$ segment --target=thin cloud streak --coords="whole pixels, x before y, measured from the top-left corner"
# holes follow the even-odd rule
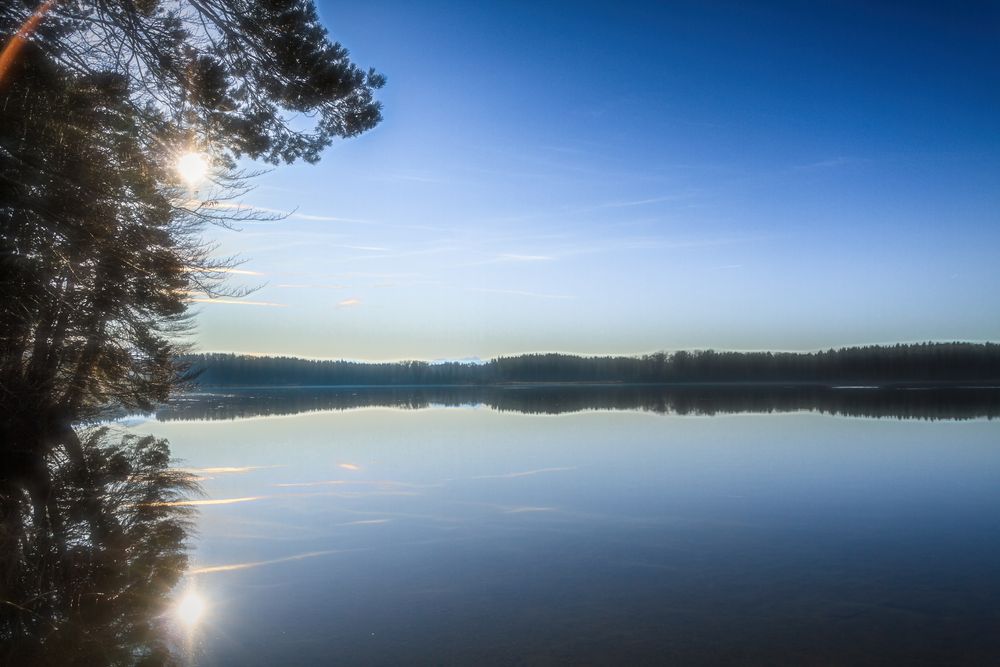
[[[187,573],[191,575],[199,575],[224,572],[243,570],[269,565],[302,560],[316,557],[336,554],[355,550],[325,550],[319,551],[307,552],[286,557],[266,560],[231,564],[198,568],[192,569]]]
[[[805,171],[834,168],[843,166],[861,161],[860,160],[849,157],[840,156],[805,164],[791,166],[791,171]]]
[[[424,488],[430,488],[441,485],[431,484],[414,484],[389,480],[320,480],[322,481],[277,483],[271,486],[286,488],[292,487],[296,488],[326,486],[337,486],[344,485],[357,486],[362,485],[385,487]],[[360,469],[361,468],[346,468],[350,470]]]
[[[266,274],[258,271],[249,270],[245,269],[229,268],[220,268],[218,269],[213,269],[212,272],[219,273],[243,275],[258,276],[262,276]]]
[[[611,208],[624,208],[649,205],[660,203],[671,202],[689,199],[692,195],[670,195],[668,196],[654,197],[635,200],[630,200],[605,203],[585,210],[595,210]]]
[[[347,289],[348,285],[334,284],[304,284],[282,283],[275,285],[275,287],[285,289],[323,289],[340,290]]]
[[[504,513],[511,514],[545,512],[553,512],[558,510],[554,507],[528,506],[523,507],[516,507],[504,510]]]
[[[164,507],[187,506],[202,506],[225,505],[242,503],[255,501],[267,498],[269,496],[247,496],[249,497],[227,498],[222,499],[190,500],[150,503],[147,506]]]
[[[508,253],[504,253],[489,258],[477,261],[465,262],[457,265],[461,267],[469,267],[489,265],[494,264],[517,263],[529,263],[554,261],[559,258],[551,255]]]
[[[755,236],[741,236],[706,238],[675,239],[658,236],[638,236],[610,239],[598,245],[567,245],[552,247],[545,255],[516,254],[512,253],[478,261],[465,262],[450,266],[453,268],[462,268],[520,261],[558,261],[581,256],[635,250],[657,249],[668,250],[694,249],[753,242],[769,239],[778,238],[774,235],[757,235]]]
[[[497,261],[522,262],[551,261],[555,258],[550,256],[542,255],[512,254],[502,254],[497,257]]]
[[[338,262],[357,261],[363,261],[379,259],[396,259],[443,253],[461,250],[461,248],[451,245],[434,247],[411,251],[381,254],[340,258]]]
[[[479,288],[470,287],[465,290],[467,291],[511,295],[542,299],[565,300],[572,300],[578,298],[574,295],[543,293],[520,290],[505,289]]]
[[[601,245],[583,246],[563,249],[558,256],[562,258],[627,250],[642,250],[647,249],[678,250],[704,248],[749,243],[778,238],[778,235],[759,235],[755,236],[726,237],[680,240],[673,240],[657,237],[638,237],[622,239],[614,243],[605,243]]]
[[[190,468],[182,469],[188,472],[199,474],[218,474],[241,473],[264,469],[270,469],[284,467],[284,465],[269,465],[267,466],[226,466],[214,467]]]
[[[184,301],[191,303],[217,304],[226,305],[254,306],[263,307],[276,307],[280,308],[289,307],[285,304],[272,302],[243,300],[220,298],[189,298]]]
[[[451,229],[421,225],[405,225],[390,223],[367,219],[317,214],[300,213],[297,209],[287,210],[239,203],[204,201],[193,200],[188,202],[202,208],[230,210],[237,214],[268,213],[278,217],[274,219],[256,220],[252,219],[240,220],[240,224],[268,224],[279,223],[289,219],[313,222],[334,222],[365,225],[399,229],[405,229],[425,231],[452,232],[457,231]]]
[[[196,272],[202,272],[214,274],[218,273],[225,274],[232,274],[256,276],[262,276],[267,274],[256,271],[231,267],[213,267],[209,268],[197,267],[184,267],[182,270],[189,273]]]
[[[343,222],[359,224],[376,224],[369,220],[336,216],[301,214],[296,209],[286,210],[240,203],[205,200],[191,200],[187,202],[198,207],[213,210],[219,209],[231,211],[237,214],[244,213],[269,213],[281,217],[274,220],[267,220],[257,221],[249,220],[240,222],[279,222],[285,219],[292,218],[313,221]]]
[[[524,477],[553,472],[560,472],[576,470],[578,468],[574,467],[555,467],[545,468],[494,475],[475,476],[470,478],[475,480],[484,479],[507,479]]]

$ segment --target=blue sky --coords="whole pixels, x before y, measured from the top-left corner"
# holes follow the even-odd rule
[[[244,203],[294,213],[282,222],[248,224],[238,233],[211,231],[223,251],[247,259],[232,283],[261,286],[243,305],[199,302],[199,349],[357,359],[456,358],[538,351],[629,354],[682,348],[809,349],[875,342],[1000,339],[1000,130],[1000,5],[994,3],[760,2],[581,3],[339,3],[320,1],[319,10],[332,35],[350,50],[355,61],[385,73],[384,122],[372,132],[332,146],[319,165],[282,167],[262,177]]]

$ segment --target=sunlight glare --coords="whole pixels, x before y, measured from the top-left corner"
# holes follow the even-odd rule
[[[205,612],[206,606],[204,599],[194,591],[192,590],[186,593],[177,604],[175,608],[175,615],[182,623],[188,626],[194,626]]]
[[[194,187],[201,183],[205,178],[208,172],[209,164],[204,154],[196,152],[188,152],[179,157],[176,163],[176,169],[181,178],[187,183],[189,187]]]

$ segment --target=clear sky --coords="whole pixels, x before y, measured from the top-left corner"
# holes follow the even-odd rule
[[[295,213],[282,222],[246,225],[240,233],[213,232],[222,252],[247,258],[233,284],[263,285],[242,304],[198,304],[198,349],[356,359],[457,358],[539,351],[630,354],[682,348],[805,349],[900,340],[1000,340],[1000,3],[947,2],[608,2],[319,2],[321,18],[358,64],[384,72],[384,122],[369,134],[334,145],[319,165],[282,167],[263,177],[244,203]]]

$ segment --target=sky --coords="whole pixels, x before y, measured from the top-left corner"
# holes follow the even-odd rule
[[[332,37],[348,48],[355,63],[384,73],[384,121],[373,131],[330,147],[319,164],[280,167],[258,178],[243,203],[292,214],[281,221],[245,224],[240,231],[208,230],[220,253],[245,259],[229,283],[259,288],[239,303],[197,303],[196,349],[366,360],[484,358],[528,352],[635,354],[674,349],[808,350],[858,344],[935,340],[1000,340],[1000,3],[747,2],[350,2],[319,1],[319,12]]]

